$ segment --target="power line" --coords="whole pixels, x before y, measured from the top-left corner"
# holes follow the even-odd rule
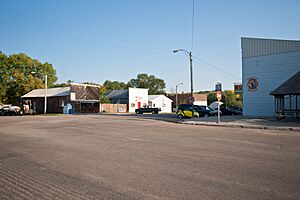
[[[146,44],[123,39],[112,36],[110,36],[91,31],[76,27],[64,24],[59,23],[49,20],[25,14],[10,10],[6,9],[0,8],[0,11],[2,11],[10,13],[35,20],[63,27],[65,28],[74,30],[84,32],[91,34],[98,35],[102,37],[120,41],[133,44],[136,45],[142,46],[149,47],[162,50],[167,53],[169,50],[164,49],[150,45]],[[53,33],[42,30],[35,29],[23,26],[16,25],[7,23],[0,23],[1,24],[14,27],[46,34],[51,35],[62,37],[89,43],[94,44],[98,44],[112,47],[126,50],[131,51],[147,54],[157,55],[164,56],[171,56],[168,54],[164,53],[164,54],[156,52],[146,51],[141,50],[112,44],[84,39],[63,34],[57,33]],[[195,59],[212,67],[229,75],[240,79],[241,78],[227,71],[217,67],[202,59],[193,56]],[[192,40],[191,49],[193,49],[194,37],[194,0],[193,0],[192,7]]]
[[[133,41],[128,40],[119,38],[114,36],[111,36],[96,32],[80,28],[73,26],[68,25],[60,23],[46,19],[41,18],[25,14],[11,10],[7,9],[0,8],[0,11],[5,12],[12,13],[12,14],[28,18],[38,21],[44,22],[50,24],[73,30],[87,33],[97,35],[101,37],[119,41],[138,46],[142,46],[150,48],[159,49],[165,51],[167,50],[162,48],[147,44]]]
[[[36,29],[31,28],[23,26],[6,23],[0,22],[0,24],[26,30],[37,32],[53,36],[62,37],[64,37],[70,39],[88,43],[96,45],[102,45],[125,50],[130,51],[138,52],[139,53],[155,55],[162,56],[168,56],[172,57],[168,54],[163,54],[155,52],[146,51],[135,49],[130,48],[117,45],[110,44],[101,42],[84,39],[79,38],[72,36],[67,35],[58,33],[52,33],[47,31]],[[208,65],[209,66],[214,68],[236,78],[240,79],[241,78],[227,71],[213,65],[204,60],[194,56],[192,57],[197,61],[199,61]]]
[[[236,78],[240,79],[242,77],[237,76],[232,73],[218,67],[212,64],[211,64],[204,60],[196,57],[194,56],[193,56],[195,60],[199,61],[200,62],[204,63],[209,66],[213,68],[229,75]]]
[[[156,52],[146,51],[141,50],[125,47],[118,45],[110,44],[102,42],[95,41],[84,39],[79,38],[72,36],[67,35],[58,33],[52,33],[47,31],[36,29],[30,28],[25,26],[15,25],[13,24],[0,22],[0,24],[8,26],[16,27],[17,28],[27,30],[41,33],[54,36],[63,37],[70,39],[75,40],[92,44],[95,44],[107,46],[117,48],[140,53],[156,55],[162,56],[166,56],[164,55]]]

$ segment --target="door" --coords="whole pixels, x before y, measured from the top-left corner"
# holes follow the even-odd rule
[[[141,108],[141,102],[138,102],[138,108]]]

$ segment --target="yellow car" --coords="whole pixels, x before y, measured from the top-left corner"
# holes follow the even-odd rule
[[[190,107],[179,106],[177,112],[177,114],[178,118],[182,119],[183,118],[192,118],[192,108]],[[194,110],[194,118],[199,118],[199,113]]]

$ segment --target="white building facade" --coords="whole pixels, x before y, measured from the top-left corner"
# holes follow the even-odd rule
[[[128,111],[131,113],[136,111],[134,110],[142,107],[148,106],[148,89],[140,88],[128,88],[128,108],[129,106]]]
[[[156,108],[160,108],[162,113],[171,113],[172,111],[172,103],[173,101],[164,95],[149,95],[148,98],[148,105],[151,107]]]
[[[277,40],[271,39],[249,38],[241,38],[242,58],[242,74],[243,96],[243,115],[248,116],[274,116],[275,112],[274,96],[270,96],[270,92],[274,90],[300,70],[300,41],[290,40]]]

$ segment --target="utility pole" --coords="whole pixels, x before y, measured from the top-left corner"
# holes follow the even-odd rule
[[[44,76],[45,80],[45,92],[44,107],[44,114],[48,113],[47,112],[47,75]]]
[[[175,104],[177,110],[178,102],[178,94],[177,90],[179,85],[183,85],[183,83],[180,83],[176,85],[176,95]]]
[[[194,118],[194,104],[193,89],[193,74],[192,59],[192,54],[193,53],[189,52],[190,68],[190,72],[191,88],[191,96],[192,112],[192,118]]]
[[[185,53],[185,54],[189,56],[190,68],[190,72],[191,88],[191,93],[190,102],[192,105],[192,118],[194,118],[194,104],[193,89],[193,74],[192,59],[192,54],[191,50],[189,53],[187,50],[183,49],[176,49],[178,50],[173,50],[173,53],[176,53],[180,51]]]

